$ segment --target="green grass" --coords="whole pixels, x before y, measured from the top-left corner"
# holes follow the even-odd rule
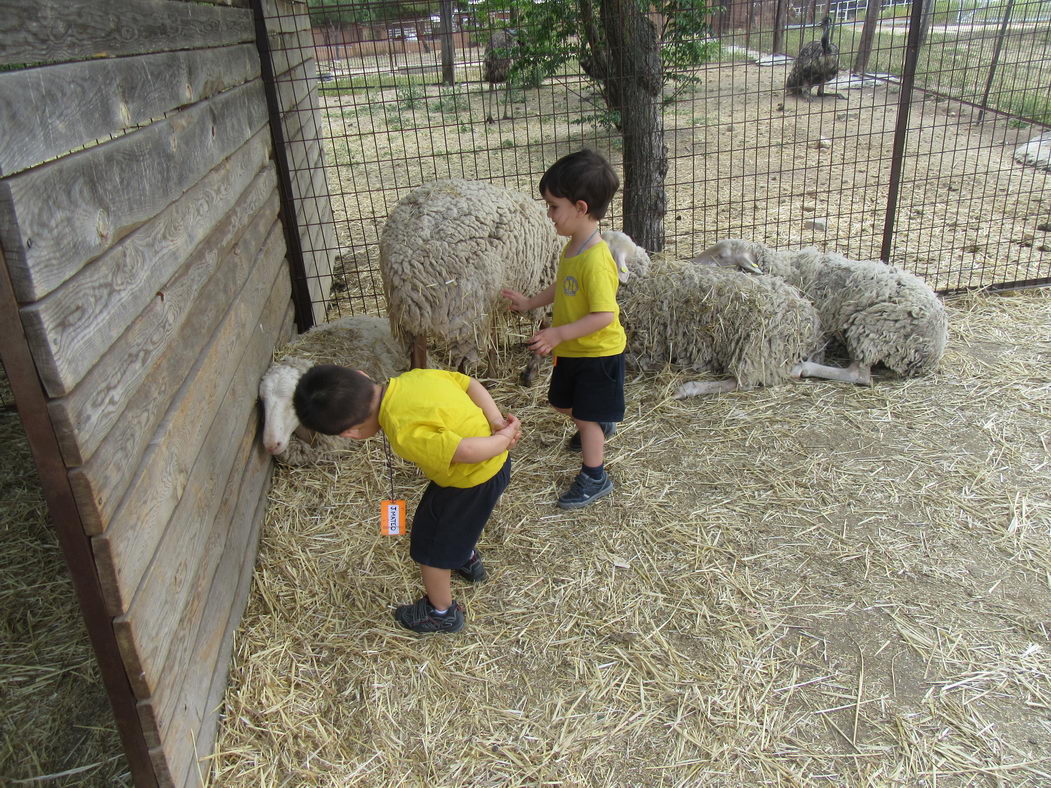
[[[1007,3],[984,4],[975,0],[942,0],[934,4],[933,15],[933,24],[938,25],[965,22],[978,23],[1001,22]],[[1012,7],[1011,22],[1023,22],[1029,20],[1045,20],[1051,16],[1051,0],[1023,0]],[[881,19],[908,19],[911,12],[909,4],[885,7],[880,14]]]
[[[1051,97],[1047,88],[1051,81],[1051,41],[1046,31],[1015,32],[1008,36],[1001,51],[988,101],[990,108],[1015,116],[1025,122],[1051,123]],[[995,29],[971,31],[965,35],[932,32],[928,36],[919,58],[916,82],[917,87],[942,93],[962,100],[982,102],[999,30]],[[904,60],[906,36],[885,31],[876,32],[866,70],[871,73],[901,74]],[[834,32],[833,39],[840,49],[840,65],[848,71],[855,62],[862,27],[839,25]],[[786,34],[784,52],[795,54],[805,42],[819,38],[818,28],[790,29]],[[772,32],[751,35],[749,49],[772,52]],[[743,34],[729,40],[741,46],[745,43]],[[724,60],[732,60],[728,53]]]
[[[362,93],[393,88],[397,91],[422,89],[426,82],[420,77],[416,77],[383,73],[377,73],[360,76],[339,78],[331,82],[319,84],[319,92],[323,95],[337,95]]]

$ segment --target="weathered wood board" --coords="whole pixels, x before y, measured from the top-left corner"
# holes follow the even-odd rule
[[[220,523],[224,516],[217,514],[225,504],[222,487],[226,477],[223,473],[233,466],[239,426],[249,413],[255,413],[258,381],[269,364],[281,317],[281,306],[287,300],[291,288],[283,276],[274,287],[274,275],[280,270],[264,258],[255,277],[246,286],[245,297],[232,305],[223,328],[217,334],[208,355],[222,358],[231,385],[208,413],[214,413],[186,479],[184,490],[166,523],[156,518],[136,519],[134,510],[124,510],[134,522],[133,528],[125,525],[126,520],[115,520],[107,533],[115,555],[128,555],[127,541],[154,543],[155,548],[137,586],[125,592],[127,614],[116,619],[115,627],[127,664],[142,670],[129,670],[138,698],[151,696],[162,675],[161,668],[186,603],[192,596],[195,574],[215,559],[213,522]],[[186,391],[187,403],[175,402],[174,407],[199,408],[201,402],[194,391]],[[237,343],[237,329],[243,328],[247,317],[257,329]],[[183,439],[183,434],[175,433],[162,437],[172,452]],[[262,292],[266,300],[255,299]]]
[[[216,324],[191,321],[161,350],[165,355],[163,362],[129,397],[124,417],[116,419],[113,427],[101,440],[98,448],[84,464],[70,471],[71,486],[81,508],[85,529],[92,534],[103,532],[114,515],[138,467],[143,461],[172,400],[200,357],[188,351],[193,348],[203,348]],[[256,190],[242,206],[251,214],[230,216],[230,225],[218,227],[215,246],[209,245],[206,254],[218,254],[220,248],[224,263],[214,291],[205,287],[199,305],[206,318],[222,313],[228,300],[237,297],[237,287],[246,279],[258,243],[275,219],[276,199],[264,186],[270,178],[262,172],[256,183]],[[284,256],[283,235],[279,233],[275,239],[274,256]]]
[[[112,611],[125,611],[147,568],[174,510],[188,487],[195,459],[209,432],[210,420],[202,418],[202,414],[212,414],[231,383],[224,350],[246,341],[250,335],[244,333],[245,327],[254,325],[246,313],[254,300],[257,314],[259,299],[270,290],[274,274],[282,269],[283,256],[274,241],[256,276],[249,280],[236,305],[238,312],[224,320],[206,353],[198,360],[157,431],[132,483],[113,516],[109,517],[107,530],[93,541],[103,593]],[[164,440],[166,436],[177,436],[178,440]],[[248,395],[255,401],[254,388]]]
[[[181,195],[235,151],[268,121],[262,83],[254,80],[133,133],[0,181],[0,233],[19,302],[36,302],[167,207],[174,196]],[[133,293],[152,267],[137,259],[138,267],[128,265],[105,273],[112,290],[118,295],[127,287]],[[105,301],[95,309],[114,309],[113,301]],[[93,266],[83,272],[86,277],[98,277]]]
[[[252,43],[216,49],[160,53],[120,59],[109,59],[0,73],[0,128],[10,131],[0,136],[0,176],[7,176],[133,128],[154,122],[169,111],[196,103],[260,76],[258,50]],[[25,112],[26,105],[49,107],[48,113]],[[108,90],[97,90],[98,85],[108,85]]]
[[[0,65],[52,63],[164,51],[200,49],[254,41],[254,24],[251,10],[184,2],[159,2],[155,0],[122,0],[118,3],[95,0],[35,0],[31,2],[6,2],[4,12],[0,16]]]

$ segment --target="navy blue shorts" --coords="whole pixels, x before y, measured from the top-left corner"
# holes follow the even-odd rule
[[[410,556],[417,563],[434,568],[455,569],[466,564],[491,514],[510,479],[511,460],[509,455],[500,471],[487,481],[470,488],[444,487],[431,482],[424,491],[413,519],[410,538]]]
[[[553,370],[547,399],[552,406],[563,409],[570,409],[574,418],[584,421],[601,422],[618,422],[623,420],[625,411],[624,392],[625,367],[623,354],[603,357],[558,357]]]

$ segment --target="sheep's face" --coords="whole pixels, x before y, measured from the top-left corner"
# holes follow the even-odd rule
[[[650,262],[649,256],[644,249],[636,245],[630,237],[622,232],[609,230],[602,233],[602,237],[606,242],[617,265],[618,277],[621,284],[626,284],[632,276],[644,276],[648,273]]]
[[[291,436],[299,424],[290,399],[281,401],[274,398],[263,398],[264,414],[263,446],[270,455],[278,455],[284,453],[287,449]]]
[[[263,446],[270,455],[281,454],[287,450],[291,435],[301,425],[294,411],[292,400],[296,385],[302,374],[302,370],[283,364],[273,364],[261,380],[259,387],[259,394],[264,410]]]
[[[753,251],[747,242],[737,239],[726,239],[718,242],[694,258],[693,263],[705,265],[716,265],[724,267],[735,267],[748,273],[762,273],[762,269],[758,265]]]

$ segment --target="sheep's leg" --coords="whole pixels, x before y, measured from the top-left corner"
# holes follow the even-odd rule
[[[739,389],[739,385],[736,379],[731,378],[726,380],[714,381],[692,381],[681,385],[677,391],[674,398],[679,399],[701,395],[732,392]]]
[[[800,377],[813,377],[850,383],[866,386],[872,386],[870,367],[856,362],[845,368],[830,366],[804,360],[793,369],[793,374]]]
[[[410,369],[423,368],[427,368],[427,349],[426,338],[421,335],[412,335],[410,338]]]
[[[530,358],[520,375],[520,384],[525,387],[530,387],[532,384],[540,365],[542,358],[539,354],[531,354]]]
[[[529,360],[520,375],[520,384],[525,387],[530,387],[542,361],[542,356],[531,352]],[[550,321],[546,316],[539,320],[538,332],[550,326]]]

